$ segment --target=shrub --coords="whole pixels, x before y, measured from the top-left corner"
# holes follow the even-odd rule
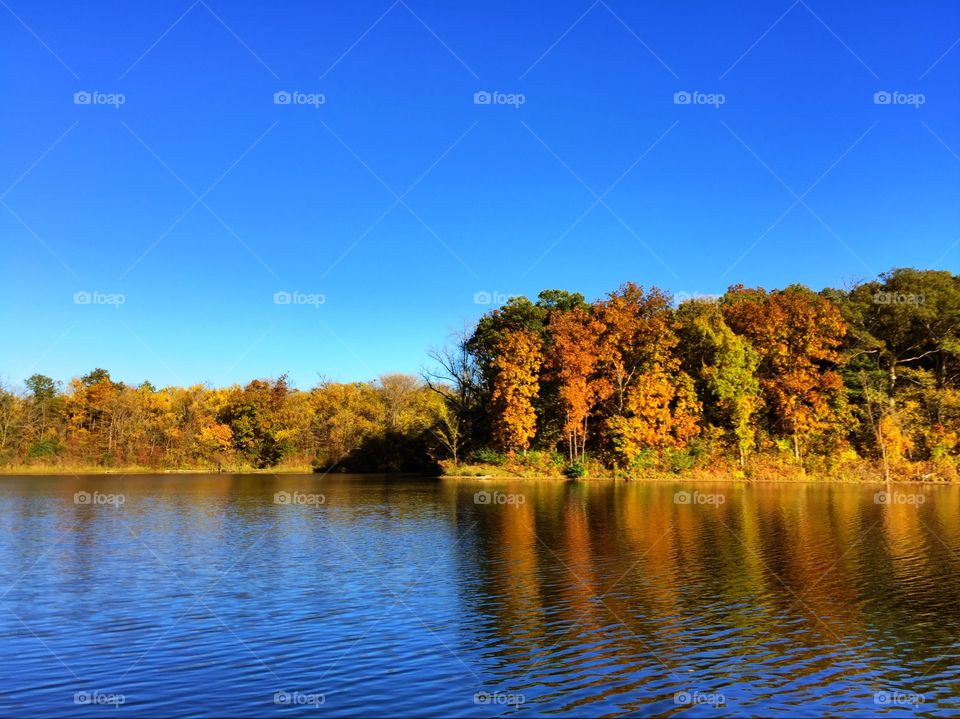
[[[667,466],[671,472],[676,473],[691,469],[694,465],[696,461],[696,453],[688,449],[674,450],[668,452],[665,458]]]
[[[572,479],[578,479],[586,476],[587,471],[585,465],[578,460],[567,465],[564,469],[564,475]]]
[[[632,463],[631,468],[633,470],[649,469],[658,465],[658,457],[656,452],[651,449],[644,449],[638,452]]]
[[[48,440],[41,440],[29,446],[28,456],[33,459],[41,459],[54,457],[60,452],[60,445],[56,441]]]
[[[537,468],[541,465],[544,455],[541,451],[531,450],[520,456],[518,458],[521,465],[527,468]]]
[[[501,466],[505,464],[507,460],[506,455],[493,449],[485,448],[480,448],[474,452],[472,458],[474,463],[491,465],[496,466]]]

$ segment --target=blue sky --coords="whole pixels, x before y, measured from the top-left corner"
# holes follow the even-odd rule
[[[270,4],[213,0],[145,3],[0,2],[0,87],[5,105],[0,117],[0,240],[3,252],[1,377],[15,384],[36,371],[64,380],[101,365],[126,382],[226,384],[286,372],[303,388],[319,379],[366,380],[388,371],[417,372],[429,349],[491,307],[481,302],[558,287],[597,297],[627,280],[687,293],[719,293],[730,284],[840,286],[903,265],[960,270],[960,6],[953,2],[905,3],[584,1],[445,3],[423,0]],[[287,105],[274,102],[277,92],[300,93]],[[477,93],[500,93],[487,105],[474,102]],[[291,303],[276,304],[277,292],[290,292]]]

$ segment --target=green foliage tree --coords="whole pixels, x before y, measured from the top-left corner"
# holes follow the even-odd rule
[[[733,435],[740,465],[744,466],[747,455],[756,444],[755,416],[763,404],[757,371],[761,358],[745,338],[736,334],[727,324],[718,304],[689,301],[680,306],[677,313],[680,327],[680,354],[684,359],[683,366],[690,376],[699,378],[698,394],[704,403],[704,419]]]

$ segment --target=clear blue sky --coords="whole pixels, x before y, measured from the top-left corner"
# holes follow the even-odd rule
[[[838,286],[902,265],[960,270],[960,7],[957,3],[685,2],[576,1],[456,3],[429,1],[259,3],[210,0],[146,3],[1,0],[0,5],[0,138],[2,378],[15,383],[36,371],[64,380],[101,365],[126,382],[225,384],[288,372],[299,387],[310,387],[320,374],[336,380],[364,380],[388,371],[418,371],[428,349],[490,307],[474,303],[477,292],[534,295],[543,288],[578,290],[593,299],[629,279],[679,292],[718,293],[731,284]],[[474,104],[475,92],[522,93],[524,104]],[[324,104],[274,104],[275,92],[323,94]],[[676,92],[722,94],[722,105],[674,103]],[[324,304],[274,304],[277,291],[324,296]],[[903,93],[887,104],[875,104],[876,92]],[[90,104],[75,104],[77,92],[100,93]],[[99,293],[90,304],[75,304],[76,292]],[[120,293],[123,305],[95,304]],[[119,92],[123,105],[98,104]]]

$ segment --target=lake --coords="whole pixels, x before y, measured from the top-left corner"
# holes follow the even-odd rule
[[[960,712],[960,488],[837,484],[723,484],[449,480],[345,476],[195,475],[0,477],[0,716],[414,716],[823,715],[948,715]]]

